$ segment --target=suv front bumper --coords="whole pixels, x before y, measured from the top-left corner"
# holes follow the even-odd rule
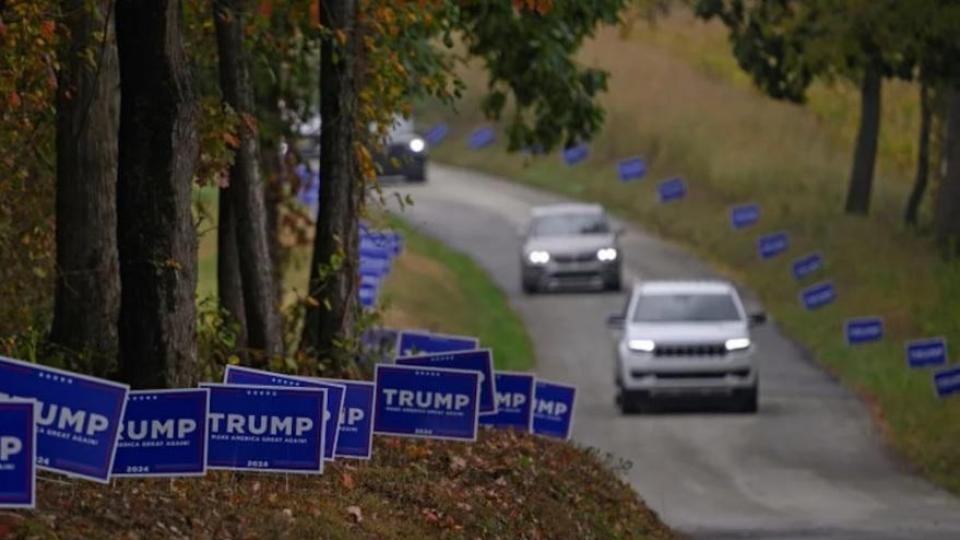
[[[525,283],[541,288],[547,288],[569,284],[597,282],[602,285],[619,282],[621,272],[620,261],[601,262],[597,261],[563,263],[551,261],[546,264],[535,265],[525,261],[522,266],[522,278]]]
[[[636,353],[632,351],[621,351],[617,372],[617,382],[620,390],[654,395],[658,394],[671,395],[721,395],[730,394],[740,390],[747,390],[757,385],[758,375],[753,359],[753,350],[742,353],[730,353],[717,357],[657,357],[650,353]]]

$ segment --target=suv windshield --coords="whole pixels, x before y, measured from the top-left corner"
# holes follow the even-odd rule
[[[585,214],[587,213],[575,214],[570,213],[539,217],[532,223],[531,232],[532,236],[563,236],[570,235],[603,234],[609,233],[609,225],[604,215],[596,213]]]
[[[676,294],[640,295],[632,316],[632,322],[707,322],[738,321],[742,318],[731,294]]]

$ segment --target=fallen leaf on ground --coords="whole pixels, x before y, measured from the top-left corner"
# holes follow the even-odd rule
[[[350,506],[346,508],[347,514],[354,518],[355,522],[359,523],[363,520],[362,511],[358,506]]]

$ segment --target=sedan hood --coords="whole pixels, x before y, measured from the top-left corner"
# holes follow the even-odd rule
[[[720,343],[729,339],[749,337],[748,329],[745,322],[699,323],[629,323],[627,328],[626,339],[643,339],[665,344],[685,344]]]
[[[615,234],[610,234],[582,235],[535,237],[528,238],[524,247],[525,252],[540,250],[546,251],[552,254],[574,254],[616,246]]]

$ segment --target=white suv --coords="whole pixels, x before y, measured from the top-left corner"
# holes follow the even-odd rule
[[[730,399],[738,411],[756,412],[758,402],[758,374],[754,359],[756,348],[750,337],[750,328],[767,320],[764,314],[747,315],[736,289],[729,283],[717,281],[700,282],[688,281],[650,281],[635,284],[623,314],[612,316],[608,321],[611,327],[623,330],[617,347],[615,380],[619,390],[618,401],[624,414],[642,410],[647,401],[658,396],[722,396]]]

